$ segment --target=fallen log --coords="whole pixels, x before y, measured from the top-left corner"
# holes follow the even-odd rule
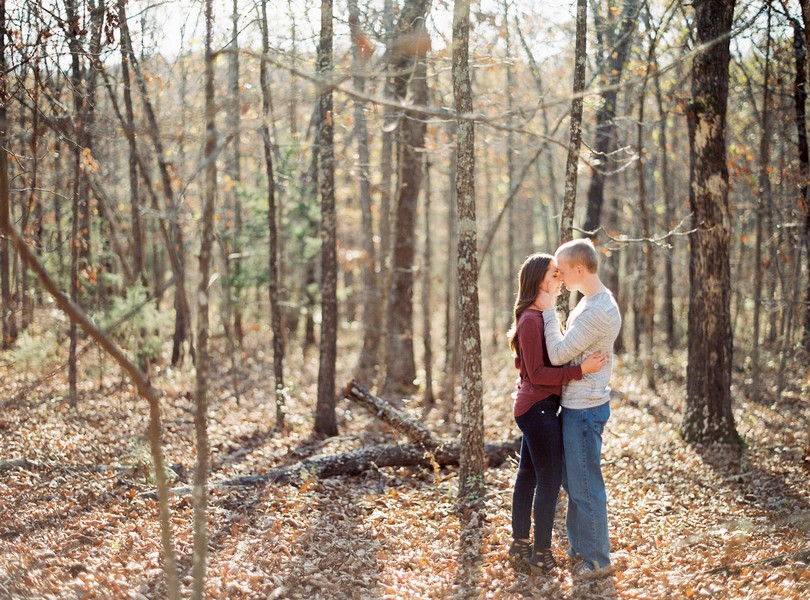
[[[343,390],[344,397],[366,408],[396,431],[405,434],[412,444],[386,444],[362,447],[356,450],[333,455],[319,456],[305,459],[287,467],[260,474],[250,475],[209,483],[209,489],[250,486],[269,482],[281,484],[285,483],[300,485],[310,479],[324,479],[332,477],[357,475],[373,468],[404,466],[422,466],[435,469],[460,464],[460,446],[458,442],[437,438],[426,426],[372,393],[353,379]],[[486,444],[484,449],[488,466],[493,467],[502,464],[509,455],[520,451],[520,437],[515,440],[498,444]],[[193,490],[189,485],[170,489],[173,494],[180,495],[190,494]],[[141,495],[151,498],[155,497],[152,491]]]
[[[348,476],[357,475],[373,468],[405,466],[422,466],[435,469],[459,464],[460,448],[458,442],[439,446],[431,453],[419,444],[388,444],[368,446],[349,452],[306,459],[288,467],[261,474],[244,476],[210,483],[209,488],[218,488],[243,487],[268,483],[289,484],[300,485],[310,479],[324,479],[337,476]],[[498,466],[519,449],[519,440],[498,444],[485,444],[485,456],[490,467]],[[192,492],[191,485],[171,489],[172,494],[185,495]],[[149,492],[142,495],[154,499],[154,492]]]
[[[346,386],[343,391],[345,398],[358,404],[368,410],[396,431],[405,434],[408,439],[427,448],[435,448],[445,443],[435,437],[429,429],[417,420],[409,416],[383,399],[376,396],[363,386],[352,379]]]

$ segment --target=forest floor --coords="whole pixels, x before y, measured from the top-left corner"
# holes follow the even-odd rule
[[[512,461],[486,472],[487,495],[479,507],[457,507],[457,469],[382,468],[357,476],[308,481],[298,486],[269,483],[210,491],[208,593],[210,598],[796,598],[810,598],[810,378],[805,363],[793,365],[793,377],[778,404],[748,401],[735,380],[734,413],[744,448],[687,446],[677,434],[685,396],[685,355],[661,365],[657,394],[642,387],[638,366],[619,359],[613,385],[612,414],[603,440],[615,574],[594,583],[574,580],[565,565],[564,492],[561,496],[555,529],[554,552],[563,565],[555,577],[532,576],[516,572],[509,561],[511,489],[516,467]],[[112,365],[93,350],[82,359],[85,374],[77,411],[67,407],[64,372],[29,390],[37,374],[11,367],[0,381],[0,515],[0,598],[160,598],[165,595],[156,504],[141,493],[153,489],[149,479],[150,461],[146,440],[147,406]],[[256,350],[243,353],[238,380],[245,391],[238,403],[226,387],[231,377],[218,373],[210,405],[211,481],[264,472],[310,457],[401,439],[363,410],[343,399],[338,406],[340,436],[318,442],[311,435],[317,376],[317,351],[305,360],[293,356],[287,431],[275,432],[269,357]],[[178,486],[188,481],[193,467],[193,376],[165,368],[152,379],[163,395],[164,449]],[[486,441],[500,442],[517,438],[510,399],[514,378],[506,352],[484,353]],[[172,520],[184,594],[191,588],[191,495],[172,497]],[[435,409],[426,422],[438,435],[453,435]],[[351,379],[349,360],[338,365],[338,387]],[[418,414],[418,399],[409,408]]]

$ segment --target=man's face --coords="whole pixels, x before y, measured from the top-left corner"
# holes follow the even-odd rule
[[[556,259],[558,270],[558,279],[570,290],[576,290],[578,281],[577,272],[577,268],[571,265],[567,259],[563,256],[558,256]]]

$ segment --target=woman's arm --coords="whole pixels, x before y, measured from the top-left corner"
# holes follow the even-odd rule
[[[543,348],[544,338],[542,317],[538,319],[523,319],[518,326],[518,338],[520,346],[520,356],[532,385],[546,385],[550,386],[563,385],[571,381],[582,379],[583,375],[580,365],[572,366],[556,367],[546,364],[543,355]]]

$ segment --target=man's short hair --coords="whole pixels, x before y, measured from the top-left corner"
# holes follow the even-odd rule
[[[582,238],[563,243],[557,250],[555,254],[557,258],[563,257],[571,266],[582,265],[591,273],[596,273],[598,268],[598,256],[594,246],[591,240],[587,238]]]

